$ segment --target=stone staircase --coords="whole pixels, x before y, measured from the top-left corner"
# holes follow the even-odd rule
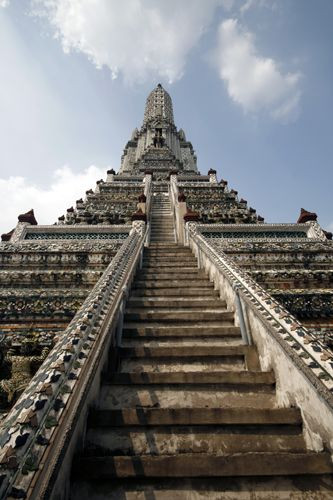
[[[171,243],[175,241],[174,231],[173,216],[171,212],[171,206],[169,198],[167,193],[161,192],[156,192],[152,198],[152,210],[150,224],[151,222],[151,237],[150,239],[151,243]]]
[[[332,498],[331,463],[329,454],[307,451],[303,435],[301,414],[298,408],[277,408],[274,373],[261,371],[255,347],[243,345],[239,328],[235,326],[233,316],[203,271],[198,270],[196,260],[190,250],[174,244],[170,204],[163,193],[154,198],[152,209],[151,247],[145,249],[142,269],[138,272],[127,304],[117,364],[111,364],[105,374],[97,407],[90,411],[84,450],[73,463],[71,495],[72,500],[97,499],[143,499],[147,500],[198,499],[261,499],[282,498],[313,499]]]

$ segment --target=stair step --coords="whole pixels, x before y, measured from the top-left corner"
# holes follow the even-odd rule
[[[165,262],[168,258],[170,267],[183,267],[183,264],[178,264],[178,262],[184,262],[191,261],[191,267],[199,268],[197,261],[193,255],[193,254],[177,252],[172,252],[171,250],[160,253],[153,251],[150,253],[144,253],[143,260],[147,262],[157,262],[159,266],[159,264]]]
[[[205,307],[222,307],[226,308],[226,303],[223,301],[216,298],[203,297],[199,299],[195,298],[190,299],[182,297],[176,298],[172,298],[168,299],[164,297],[142,298],[135,297],[131,296],[127,303],[132,307],[154,307],[163,308],[161,307],[170,308],[175,308],[186,307],[190,308]]]
[[[153,384],[197,384],[201,385],[205,384],[240,385],[252,386],[259,385],[266,385],[273,386],[275,383],[275,378],[273,372],[253,371],[246,370],[232,371],[226,371],[204,372],[203,373],[197,372],[133,372],[123,373],[115,372],[110,374],[110,380],[114,384],[148,385]]]
[[[157,358],[166,357],[175,358],[180,357],[184,358],[199,357],[208,357],[240,356],[246,356],[249,351],[253,351],[254,347],[243,345],[238,346],[229,346],[221,347],[211,346],[199,347],[193,346],[190,350],[186,347],[152,347],[148,349],[139,347],[134,348],[120,347],[118,351],[120,356],[123,358]]]
[[[213,336],[231,336],[240,337],[241,335],[240,328],[233,325],[221,325],[221,323],[211,323],[209,324],[205,323],[192,325],[186,324],[180,325],[179,323],[171,325],[165,325],[149,323],[124,322],[123,333],[124,337],[131,335],[131,337],[136,336],[164,336],[168,337],[181,336],[189,336],[193,337],[198,336],[204,336],[208,337]]]
[[[181,310],[166,310],[162,308],[159,311],[157,308],[150,310],[135,309],[133,310],[129,308],[125,312],[125,321],[146,320],[144,321],[153,320],[151,321],[163,320],[169,323],[173,321],[187,321],[191,322],[202,321],[222,321],[226,320],[233,321],[235,313],[227,311],[221,307],[221,310],[206,311],[203,307],[201,311],[196,308],[192,311],[187,309]]]
[[[275,476],[251,477],[206,477],[188,478],[184,477],[178,478],[132,478],[120,479],[114,478],[85,481],[82,477],[78,477],[71,489],[71,500],[90,500],[94,498],[101,500],[117,500],[121,499],[132,500],[220,500],[224,499],[233,500],[269,500],[287,499],[304,500],[328,500],[332,498],[333,484],[333,478],[329,475],[314,475]]]
[[[254,347],[239,344],[237,345],[227,345],[223,346],[211,345],[197,346],[194,341],[192,346],[164,346],[158,347],[154,346],[146,347],[140,346],[119,348],[118,352],[121,359],[121,371],[154,371],[158,372],[179,370],[186,371],[218,371],[226,369],[231,370],[247,369],[260,370],[260,365],[257,352]],[[131,361],[126,363],[126,359]]]
[[[131,297],[171,297],[175,298],[182,297],[198,297],[196,296],[205,297],[219,297],[219,291],[212,288],[204,288],[194,287],[192,288],[183,289],[171,288],[162,288],[158,289],[148,288],[141,288],[133,289],[131,293]]]
[[[168,373],[156,374],[163,377],[164,383],[156,384],[143,383],[139,384],[128,382],[123,384],[117,383],[110,378],[104,380],[100,392],[98,406],[100,410],[124,410],[131,407],[140,415],[143,409],[151,408],[155,409],[164,408],[172,409],[176,408],[185,409],[201,408],[206,409],[219,407],[224,409],[231,408],[276,408],[275,385],[270,383],[257,383],[249,384],[245,383],[229,384],[206,382],[198,380],[198,384],[184,383],[168,383]],[[197,373],[197,380],[201,374]],[[210,380],[205,376],[205,380]]]
[[[207,454],[187,454],[160,456],[142,456],[82,457],[74,461],[73,475],[86,478],[121,477],[198,477],[251,476],[271,476],[305,474],[331,474],[333,470],[330,454],[324,452],[320,453],[312,452],[301,453],[265,452],[251,452],[247,453],[238,453],[220,456]]]
[[[169,265],[171,268],[176,267],[183,267],[179,266],[178,262],[187,262],[191,260],[194,268],[195,266],[198,270],[198,264],[196,259],[190,254],[183,252],[182,253],[178,252],[174,252],[168,251],[170,252],[163,252],[163,255],[158,253],[152,252],[148,254],[144,254],[143,260],[149,262],[153,262],[155,261],[160,263],[164,262],[168,257],[168,259],[173,258],[171,263],[169,259]]]
[[[128,335],[130,336],[123,336],[122,341],[122,346],[127,347],[139,347],[143,348],[160,347],[185,347],[189,348],[196,347],[211,347],[238,346],[243,345],[242,339],[240,337],[228,336],[191,336],[166,337],[158,336],[146,336],[142,337]]]
[[[158,243],[160,244],[150,245],[149,245],[148,249],[153,248],[186,248],[181,246],[177,243]]]
[[[185,281],[179,280],[172,280],[170,279],[167,283],[167,287],[166,286],[165,280],[144,280],[146,281],[136,280],[133,285],[133,288],[189,288],[196,287],[209,288],[213,288],[214,284],[205,279],[199,279],[183,280]]]
[[[172,372],[193,373],[200,373],[202,374],[215,372],[220,373],[223,371],[234,371],[245,370],[245,359],[244,355],[229,355],[231,356],[206,357],[197,356],[193,357],[188,356],[184,357],[167,357],[163,356],[159,357],[143,358],[121,358],[119,373],[142,373],[150,375],[152,373],[168,373]]]
[[[152,217],[150,223],[151,221],[151,228],[162,228],[166,227],[170,228],[174,228],[174,225],[173,220],[165,217],[161,218]]]
[[[181,246],[180,246],[176,243],[172,245],[168,244],[164,244],[164,246],[157,247],[155,246],[150,246],[144,249],[144,254],[146,255],[150,255],[154,254],[158,255],[162,255],[166,252],[176,254],[184,254],[194,256],[190,248]]]
[[[145,269],[141,269],[137,274],[137,278],[141,280],[145,279],[146,280],[173,280],[179,278],[183,280],[203,279],[207,276],[204,271],[196,269],[187,272],[175,273],[170,273],[169,271],[165,271],[164,273],[160,270],[156,272],[149,270]]]
[[[235,453],[264,452],[287,452],[297,453],[306,452],[306,447],[300,426],[276,426],[247,426],[241,425],[223,426],[219,425],[209,426],[171,426],[164,427],[160,425],[152,427],[135,426],[102,428],[98,429],[92,427],[88,432],[86,438],[86,448],[83,456],[159,456],[189,454],[207,454],[219,456]]]
[[[256,408],[248,407],[226,408],[197,408],[192,408],[125,408],[122,410],[108,410],[92,409],[89,415],[89,425],[95,427],[134,426],[143,426],[208,425],[242,425],[247,426],[254,425],[301,426],[302,422],[301,411],[297,408]]]
[[[158,268],[163,271],[168,272],[174,268],[174,264],[176,263],[177,267],[190,267],[198,269],[197,262],[191,257],[177,258],[173,255],[170,255],[162,259],[149,258],[149,259],[143,258],[143,266],[147,267]],[[173,261],[173,266],[172,264]]]

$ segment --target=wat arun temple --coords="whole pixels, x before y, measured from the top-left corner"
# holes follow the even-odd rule
[[[16,228],[1,237],[0,261],[0,499],[67,500],[210,500],[333,499],[333,237],[318,224],[316,214],[302,208],[292,224],[268,223],[214,170],[198,165],[194,149],[183,130],[175,126],[171,96],[159,83],[147,98],[142,126],[134,130],[124,149],[118,173],[111,170],[60,216],[54,225],[39,225],[32,210],[18,216]]]

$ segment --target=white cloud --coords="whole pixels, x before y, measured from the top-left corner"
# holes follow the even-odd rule
[[[0,0],[0,7],[7,7],[9,4],[9,0]]]
[[[244,4],[240,7],[240,11],[242,14],[246,12],[251,9],[259,7],[265,7],[270,8],[274,10],[276,8],[276,4],[274,0],[246,0]]]
[[[299,86],[301,76],[300,73],[282,73],[279,68],[277,62],[272,59],[260,56],[257,51],[253,34],[244,30],[236,19],[228,19],[220,24],[218,36],[218,48],[216,54],[216,61],[221,79],[225,82],[229,96],[247,112],[255,112],[266,111],[275,119],[285,121],[297,118],[301,93]]]
[[[14,176],[7,179],[0,178],[0,229],[1,233],[7,232],[13,228],[16,224],[18,215],[24,213],[33,208],[38,223],[43,224],[52,224],[57,221],[58,217],[66,212],[67,207],[74,206],[77,199],[85,196],[85,191],[91,188],[95,188],[97,179],[105,178],[106,172],[106,168],[100,168],[95,166],[91,166],[79,173],[74,173],[67,165],[54,172],[52,181],[49,187],[44,188],[23,177]]]
[[[47,18],[51,24],[65,51],[75,51],[84,52],[97,67],[108,66],[114,79],[120,74],[129,82],[143,82],[150,78],[166,80],[170,83],[182,77],[188,53],[197,43],[213,19],[215,10],[219,5],[228,8],[233,4],[232,0],[127,0],[122,2],[118,0],[32,0],[33,14]]]

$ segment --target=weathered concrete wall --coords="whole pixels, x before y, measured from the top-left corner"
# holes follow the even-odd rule
[[[321,391],[319,379],[316,388],[306,373],[306,367],[301,369],[302,361],[299,357],[296,350],[292,351],[287,344],[282,346],[269,328],[260,317],[259,312],[242,301],[246,321],[248,325],[253,342],[257,348],[260,360],[261,368],[266,371],[273,370],[276,378],[276,399],[278,407],[297,407],[301,409],[304,425],[304,434],[308,448],[317,451],[322,450],[324,446],[329,448],[333,454],[333,410],[324,399]],[[210,278],[215,284],[215,288],[220,291],[220,296],[226,301],[228,310],[235,311],[235,323],[239,326],[239,320],[235,306],[235,293],[230,282],[202,252],[198,252],[195,246],[191,245],[194,253],[198,259],[200,266],[208,273]]]
[[[267,328],[252,310],[248,306],[247,311],[253,340],[257,347],[260,359],[261,366],[263,370],[274,370],[276,378],[276,393],[278,406],[282,407],[295,406],[301,408],[304,425],[304,432],[307,444],[310,449],[318,451],[323,449],[323,445],[327,445],[332,452],[333,450],[333,411],[324,400],[321,394],[319,384],[316,389],[311,382],[297,365],[300,361],[296,352],[287,353],[274,337],[270,334]]]

